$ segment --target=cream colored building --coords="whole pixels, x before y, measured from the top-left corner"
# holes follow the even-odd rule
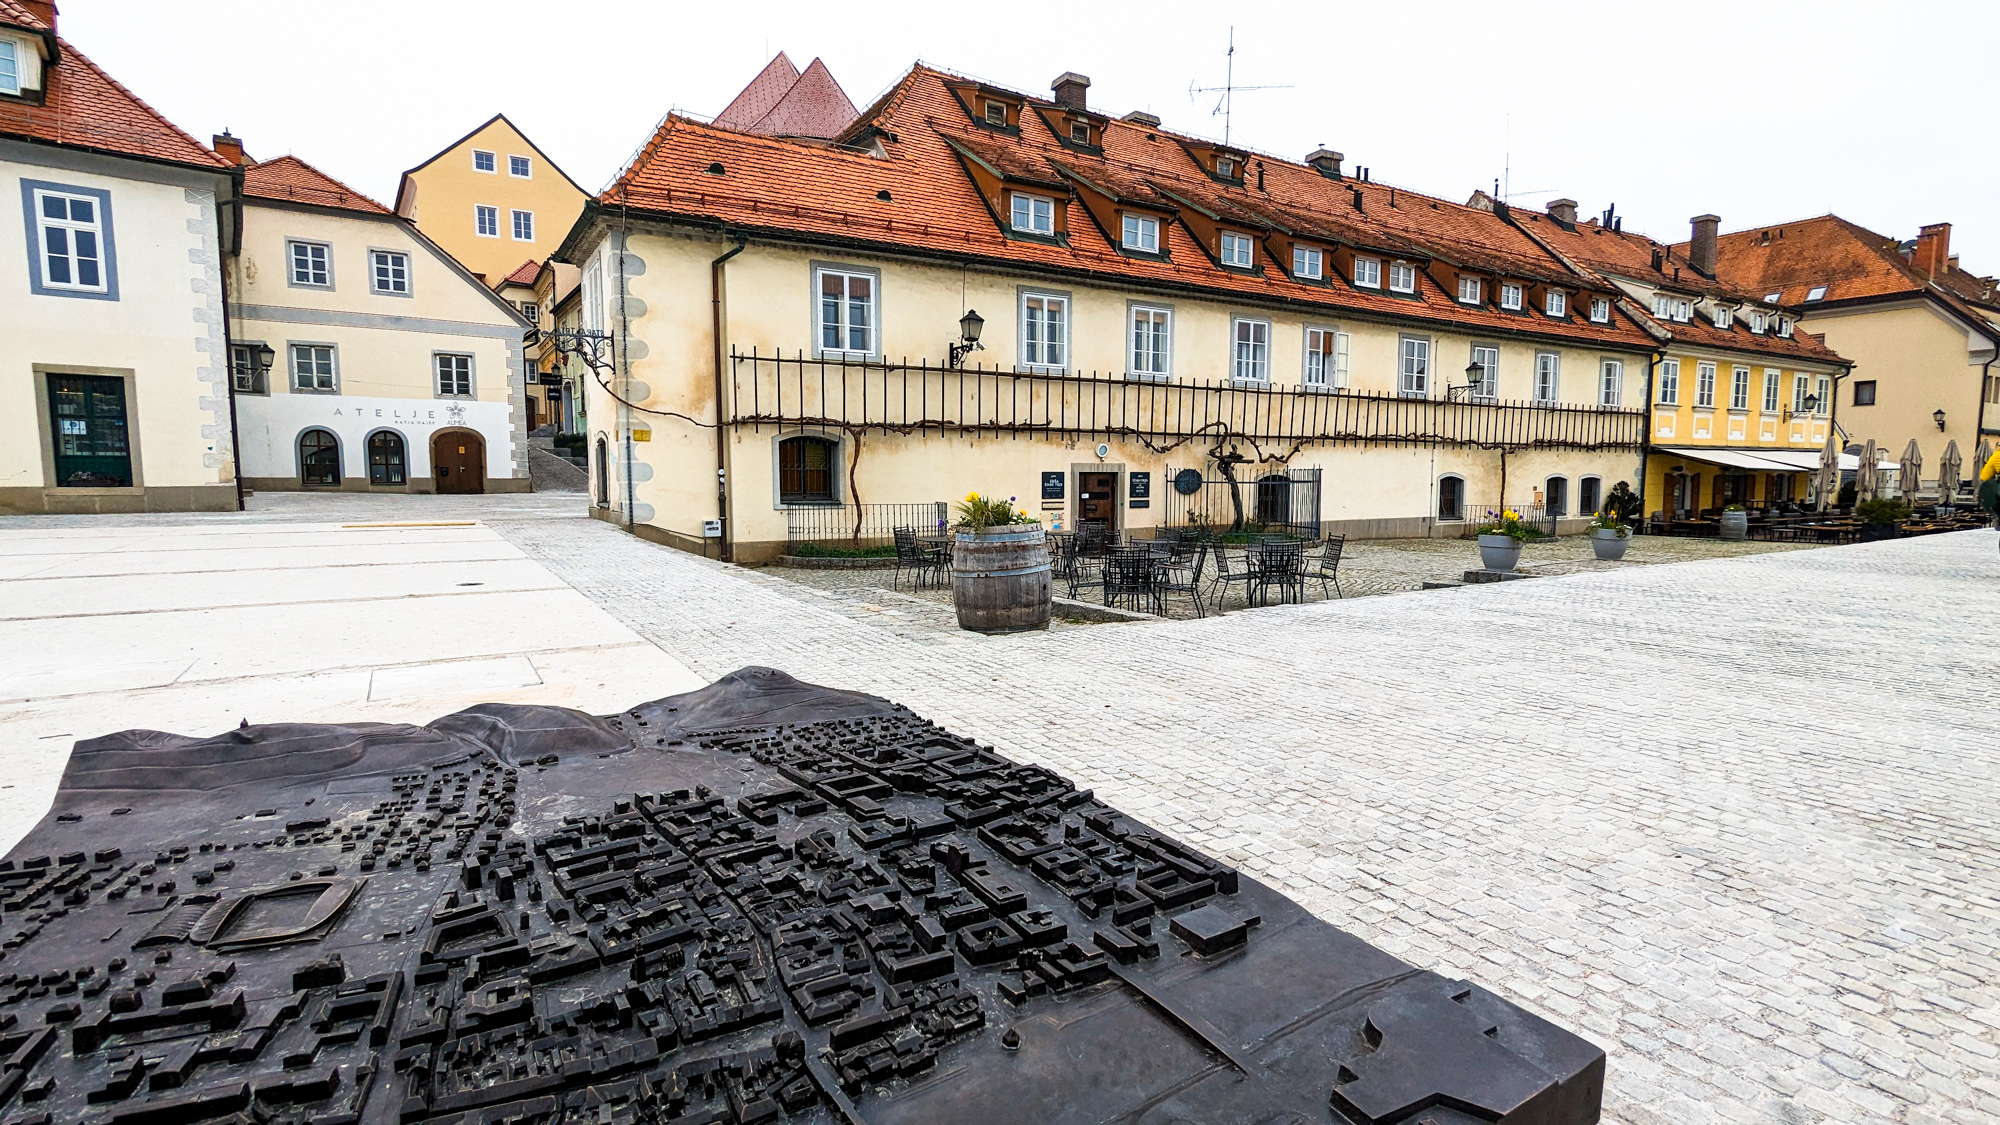
[[[230,322],[242,469],[247,486],[263,490],[329,489],[410,492],[526,492],[525,318],[410,224],[294,156],[249,164],[234,137],[216,137],[218,150],[246,162],[241,249],[230,261]],[[260,370],[259,352],[269,348],[271,369]]]
[[[0,512],[88,512],[234,509],[238,504],[233,475],[221,260],[229,251],[237,184],[233,168],[143,104],[56,35],[53,4],[0,5],[0,41],[16,64],[0,84],[0,221],[11,227],[0,248],[0,434]]]
[[[669,119],[640,162],[588,209],[559,256],[580,266],[580,331],[607,346],[588,409],[602,515],[661,541],[754,563],[780,554],[798,521],[874,518],[869,507],[953,501],[971,491],[1019,497],[1057,530],[1096,520],[1137,533],[1187,523],[1282,525],[1356,536],[1464,534],[1491,508],[1522,506],[1574,530],[1613,483],[1639,483],[1646,377],[1655,340],[1615,304],[1618,290],[1562,264],[1498,215],[1345,175],[1334,152],[1298,164],[1173,136],[1142,116],[1116,120],[1088,111],[1072,74],[1044,101],[919,67],[831,147]],[[950,353],[969,310],[983,316],[982,347],[953,368]]]
[[[589,196],[503,115],[496,116],[402,175],[394,209],[489,286],[497,287],[526,261],[543,261],[566,235]]]

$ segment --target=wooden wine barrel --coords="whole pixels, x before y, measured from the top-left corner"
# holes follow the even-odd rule
[[[1039,526],[1014,525],[976,532],[960,532],[955,539],[952,561],[952,593],[958,621],[962,629],[986,633],[1004,633],[1047,628],[1051,615],[1052,575],[1045,533]]]

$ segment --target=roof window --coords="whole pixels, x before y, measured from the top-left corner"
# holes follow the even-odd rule
[[[1389,288],[1394,292],[1411,293],[1416,290],[1416,270],[1409,262],[1397,261],[1391,264]]]
[[[1825,296],[1827,291],[1827,286],[1823,285],[1810,287],[1806,295],[1805,300],[1811,302],[1822,300]]]
[[[1732,327],[1733,317],[1730,308],[1719,304],[1712,309],[1712,322],[1715,328],[1728,329]]]
[[[1238,174],[1236,161],[1231,156],[1219,155],[1216,159],[1215,169],[1218,176],[1226,178],[1235,178]]]
[[[1765,332],[1768,323],[1766,313],[1759,311],[1751,312],[1750,319],[1752,333],[1761,334]]]
[[[1781,292],[1771,292],[1764,295],[1764,300],[1768,303],[1775,304],[1779,302],[1781,297]]]
[[[1092,144],[1091,128],[1087,121],[1077,120],[1071,122],[1070,129],[1070,137],[1074,143],[1086,145]]]
[[[1381,284],[1381,263],[1379,259],[1363,257],[1355,257],[1353,264],[1353,281],[1356,286],[1380,289]]]
[[[1565,317],[1567,313],[1567,294],[1560,290],[1549,289],[1545,297],[1545,311],[1548,316],[1555,317]]]
[[[1014,191],[1011,195],[1011,225],[1015,232],[1048,236],[1054,233],[1054,211],[1053,200],[1047,197]]]
[[[1791,338],[1793,334],[1793,323],[1790,318],[1780,315],[1777,319],[1777,335],[1784,338]]]
[[[1592,298],[1589,317],[1592,322],[1599,323],[1608,323],[1610,319],[1610,303],[1608,299],[1602,298]]]
[[[1508,283],[1502,283],[1499,287],[1500,297],[1499,301],[1501,308],[1512,311],[1518,311],[1522,308],[1523,296],[1523,288],[1520,284]]]
[[[997,100],[989,99],[984,102],[983,112],[986,123],[994,126],[1005,127],[1008,123],[1007,104]]]
[[[1480,304],[1482,297],[1482,281],[1479,277],[1461,275],[1458,280],[1458,300],[1462,303],[1473,305]]]
[[[1121,244],[1125,249],[1147,253],[1158,253],[1160,249],[1160,224],[1158,218],[1126,212],[1122,217],[1122,233]]]
[[[1248,235],[1225,231],[1220,234],[1220,256],[1222,265],[1247,269],[1252,267],[1254,262],[1253,243]]]

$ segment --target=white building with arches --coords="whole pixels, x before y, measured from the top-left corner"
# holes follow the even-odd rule
[[[527,492],[524,318],[406,220],[291,155],[254,163],[235,137],[216,136],[215,150],[244,167],[242,232],[229,274],[231,365],[244,484],[253,489],[439,492]]]

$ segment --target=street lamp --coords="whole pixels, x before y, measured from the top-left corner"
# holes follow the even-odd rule
[[[1946,412],[1941,408],[1934,411],[1932,417],[1940,432],[1944,431],[1946,427]]]
[[[1462,394],[1468,398],[1475,396],[1483,384],[1485,370],[1484,365],[1475,360],[1465,368],[1466,381],[1465,386],[1447,385],[1447,400],[1455,400]]]
[[[961,366],[966,355],[972,351],[983,350],[983,345],[979,342],[983,329],[983,318],[974,310],[969,310],[959,321],[962,342],[955,342],[949,345],[949,366],[956,368]]]
[[[1798,410],[1786,412],[1786,422],[1796,417],[1815,414],[1820,402],[1819,396],[1809,393],[1800,400]]]

